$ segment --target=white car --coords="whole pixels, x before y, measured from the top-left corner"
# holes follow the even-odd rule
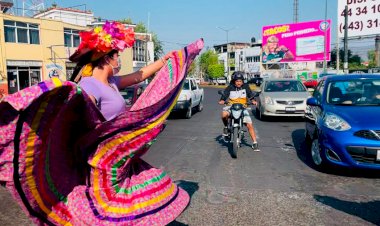
[[[186,78],[184,82],[184,84],[177,101],[172,111],[177,111],[184,112],[187,119],[191,118],[193,113],[193,109],[195,108],[199,112],[203,110],[204,90],[198,86],[197,81],[193,78]]]
[[[267,116],[293,116],[304,117],[306,109],[306,101],[310,94],[302,83],[303,82],[293,79],[270,79],[264,81],[260,87],[259,95],[255,97],[257,103],[256,110],[256,114],[259,119],[262,119]]]
[[[217,81],[218,85],[226,85],[227,83],[227,81],[225,77],[219,77],[221,78],[217,78]]]

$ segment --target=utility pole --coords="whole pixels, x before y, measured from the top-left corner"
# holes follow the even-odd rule
[[[376,67],[380,67],[380,35],[377,35],[375,39],[375,61]]]
[[[330,26],[327,21],[327,0],[325,0],[325,19],[324,24],[325,22],[324,38],[324,53],[323,70],[324,74],[326,74],[327,64],[326,60],[327,48],[326,49],[327,41],[327,30]]]
[[[337,33],[337,39],[336,50],[337,48],[336,53],[336,66],[337,74],[339,74],[340,66],[340,48],[339,43],[340,45],[339,41],[340,43],[339,34],[339,26],[336,27],[338,27],[337,30],[338,30]]]
[[[236,28],[236,27],[231,28],[229,29],[225,29],[221,27],[216,27],[226,32],[226,38],[227,44],[226,42],[227,50],[226,48],[227,58],[227,78],[228,82],[231,81],[230,72],[229,57],[229,51],[228,44],[229,40],[228,39],[228,35],[229,31],[230,31]]]
[[[298,0],[294,0],[293,7],[293,21],[294,23],[298,23],[298,11],[299,7]]]
[[[345,9],[345,17],[344,34],[344,73],[348,74],[348,7],[346,4]]]

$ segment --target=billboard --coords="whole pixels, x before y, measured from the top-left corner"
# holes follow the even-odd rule
[[[362,36],[366,36],[371,35],[380,34],[380,0],[338,0],[338,36],[342,39],[344,36],[345,12],[345,6],[348,5],[348,37]]]
[[[331,20],[317,20],[319,21],[302,22],[302,23],[265,26],[262,31],[263,42],[262,53],[262,63],[264,64],[280,62],[295,62],[318,61],[323,61],[325,56],[324,52],[326,46],[326,60],[330,62],[330,34]]]

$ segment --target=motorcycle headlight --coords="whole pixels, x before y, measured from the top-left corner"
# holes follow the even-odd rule
[[[324,122],[325,126],[333,130],[338,131],[345,131],[350,129],[351,127],[346,121],[337,115],[332,113],[326,113],[325,117],[324,118]]]
[[[232,115],[234,119],[239,119],[242,113],[242,110],[238,110],[240,111],[232,111]]]
[[[268,96],[266,96],[265,99],[265,104],[273,105],[274,104],[272,99]]]

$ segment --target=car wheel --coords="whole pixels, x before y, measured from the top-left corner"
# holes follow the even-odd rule
[[[186,112],[185,117],[186,119],[190,119],[192,116],[192,103],[190,100],[189,105],[189,106]]]
[[[305,135],[305,144],[308,150],[309,149],[311,148],[312,141],[308,132],[306,130]]]
[[[260,119],[259,116],[260,118],[259,106],[256,106],[255,113],[257,118]]]
[[[263,110],[261,106],[257,106],[259,107],[256,107],[256,115],[259,120],[264,121],[265,119],[265,117],[262,113]]]
[[[202,97],[197,107],[197,111],[200,112],[203,110],[203,99]]]
[[[310,147],[311,155],[311,159],[314,166],[316,168],[319,170],[322,170],[326,164],[322,157],[321,150],[319,143],[318,137],[316,137],[312,140],[311,145],[311,149]]]

